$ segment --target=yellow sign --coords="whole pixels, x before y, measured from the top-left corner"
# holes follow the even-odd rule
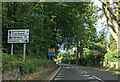
[[[96,52],[94,49],[93,54],[94,55],[98,55],[98,49]]]
[[[51,56],[55,56],[55,48],[49,48],[48,51],[48,55]]]
[[[49,47],[48,52],[55,52],[55,48],[50,48]]]

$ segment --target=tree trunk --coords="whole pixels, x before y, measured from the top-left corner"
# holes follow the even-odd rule
[[[120,26],[119,28],[118,36],[117,47],[118,51],[120,51]]]
[[[80,56],[82,56],[83,52],[83,48],[82,43],[83,45],[82,40],[80,40]]]
[[[120,3],[120,0],[116,2],[113,2],[114,7],[115,11],[114,13],[112,6],[111,8],[111,6],[109,2],[106,2],[106,0],[100,0],[102,3],[102,7],[104,14],[105,18],[106,18],[109,29],[110,32],[117,42],[117,50],[120,51],[120,5],[119,7]],[[120,67],[120,65],[116,66],[119,67]]]
[[[79,47],[79,40],[77,40],[77,56],[76,61],[77,59],[76,64],[79,64],[79,52],[80,54]]]
[[[119,4],[120,6],[120,1],[118,2],[113,2],[114,7],[116,12],[114,13],[111,6],[110,7],[110,3],[105,1],[106,0],[101,0],[102,4],[102,8],[104,13],[105,18],[106,18],[109,29],[110,32],[117,42],[117,50],[120,51],[120,7]]]
[[[79,54],[78,45],[78,40],[77,43],[77,59],[78,57],[78,52]]]
[[[120,5],[119,7],[120,3],[120,0],[119,0],[118,7],[118,39],[117,46],[119,52],[120,50]]]

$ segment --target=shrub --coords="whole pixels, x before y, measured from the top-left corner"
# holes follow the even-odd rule
[[[33,59],[28,59],[25,61],[21,62],[21,72],[25,73],[26,74],[32,73],[36,71],[36,67],[39,66],[44,66],[42,65],[46,66],[49,65],[50,61],[51,60],[43,60],[35,58]]]
[[[120,71],[120,67],[116,70]]]
[[[115,62],[119,60],[116,58],[120,56],[120,51],[119,53],[116,49],[114,52],[109,52],[105,54],[105,58],[108,60],[106,61]]]
[[[29,57],[31,56],[27,57],[29,56],[26,56],[26,60],[24,61],[22,60],[22,56],[20,55],[12,55],[3,53],[2,55],[3,55],[2,61],[3,59],[2,64],[3,64],[2,67],[3,67],[2,71],[4,72],[8,70],[11,70],[15,68],[20,68],[20,71],[22,75],[25,74],[29,74],[35,72],[37,67],[45,65],[44,66],[50,65],[49,64],[52,62],[49,60],[45,60],[39,59],[33,56]]]

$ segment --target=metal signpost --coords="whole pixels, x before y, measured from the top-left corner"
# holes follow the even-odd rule
[[[97,62],[97,58],[96,58],[98,54],[98,49],[96,52],[94,49],[93,54],[94,56],[95,54],[95,65],[97,65],[96,60]]]
[[[8,31],[8,43],[11,43],[11,54],[13,54],[13,44],[16,43],[23,43],[24,44],[23,55],[23,60],[25,60],[26,47],[26,43],[29,43],[29,29],[11,29],[9,30]]]
[[[11,54],[13,54],[13,44],[11,44]]]

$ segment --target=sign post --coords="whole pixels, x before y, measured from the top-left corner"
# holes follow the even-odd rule
[[[23,56],[23,60],[25,60],[25,56],[26,50],[26,44],[24,44]]]
[[[48,51],[48,55],[50,59],[50,56],[55,56],[55,48],[49,48]],[[52,59],[53,61],[53,58]]]
[[[93,54],[94,56],[95,54],[95,65],[97,65],[97,61],[98,49],[96,52],[94,49]]]
[[[12,43],[11,46],[11,54],[13,54],[13,42],[14,44],[17,43],[24,43],[23,56],[23,60],[25,60],[26,47],[26,43],[29,43],[29,29],[12,29],[8,30],[8,43]]]
[[[13,53],[13,44],[11,44],[11,56]]]

